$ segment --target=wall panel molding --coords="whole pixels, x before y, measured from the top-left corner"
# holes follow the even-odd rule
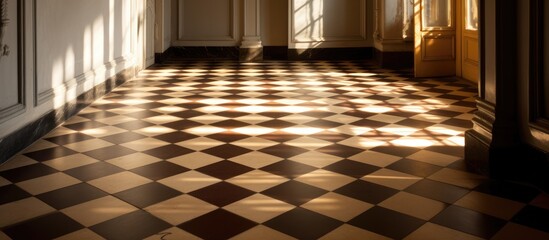
[[[545,12],[548,7],[546,1],[538,0],[534,0],[530,2],[530,70],[530,79],[528,88],[529,96],[529,116],[530,126],[539,134],[545,133],[545,135],[549,134],[549,111],[547,110],[549,107],[549,96],[546,91],[549,86],[549,78],[545,71],[549,71],[549,69],[542,67],[548,65],[548,57],[543,55],[549,46],[546,39],[547,33],[547,26],[543,26],[547,23],[547,17]]]
[[[25,19],[25,1],[21,1],[17,0],[10,3],[16,2],[17,16],[13,17],[9,17],[12,19],[10,26],[11,28],[15,23],[17,31],[17,47],[15,52],[13,49],[11,54],[15,54],[17,57],[17,80],[17,101],[13,104],[4,108],[0,109],[0,124],[12,118],[24,113],[26,111],[25,76],[25,34],[26,30]],[[4,55],[4,61],[9,58]]]
[[[216,14],[209,14],[210,12],[200,10],[209,8],[212,4],[208,1],[200,0],[178,0],[178,9],[179,13],[178,18],[178,39],[172,44],[175,46],[238,46],[239,37],[240,16],[239,11],[240,1],[236,0],[223,0],[222,4],[220,0],[210,0],[215,2],[220,10],[220,6],[225,5],[225,8]],[[214,24],[212,25],[203,25],[205,24]]]
[[[368,21],[367,0],[348,0],[344,1],[338,0],[289,0],[289,48],[313,48],[318,47],[327,48],[350,47],[363,47],[370,46],[367,27]],[[356,6],[352,8],[346,8],[349,6]],[[339,6],[331,4],[338,4]],[[346,14],[341,13],[346,12]]]

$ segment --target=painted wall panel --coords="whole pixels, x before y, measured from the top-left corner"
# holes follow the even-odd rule
[[[263,0],[259,3],[261,3],[261,38],[264,46],[288,46],[288,1],[274,0]]]
[[[338,47],[360,47],[371,46],[369,39],[369,30],[367,27],[370,17],[370,12],[367,8],[369,1],[363,0],[290,0],[289,12],[290,16],[290,36],[289,41],[290,48]]]
[[[20,28],[18,20],[19,16],[18,7],[18,1],[14,0],[9,0],[7,6],[7,18],[9,22],[4,30],[4,35],[1,43],[9,48],[9,55],[0,57],[0,123],[5,118],[9,118],[11,113],[10,109],[18,105],[22,104],[22,81],[24,80],[22,74],[18,69],[20,66],[20,57],[18,53],[20,49],[19,36],[18,29]],[[0,49],[0,54],[4,54],[4,49]]]

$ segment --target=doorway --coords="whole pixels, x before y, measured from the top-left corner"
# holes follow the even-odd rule
[[[464,78],[470,81],[477,82],[479,73],[479,48],[478,31],[479,21],[478,0],[414,0],[415,32],[414,68],[416,77],[431,77],[456,76]]]

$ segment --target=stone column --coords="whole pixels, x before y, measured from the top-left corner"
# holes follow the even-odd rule
[[[375,6],[376,30],[374,34],[375,55],[377,60],[382,66],[395,67],[409,67],[413,66],[413,5],[409,0],[375,0]],[[411,10],[412,14],[408,11]]]
[[[263,47],[260,34],[260,0],[244,0],[244,34],[240,48],[240,61],[257,61],[263,59]]]

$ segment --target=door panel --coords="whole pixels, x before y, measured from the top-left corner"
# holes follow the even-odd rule
[[[416,77],[452,76],[456,74],[455,46],[456,42],[455,15],[455,0],[414,0],[415,22],[415,55],[414,59],[415,73]]]
[[[461,31],[462,45],[461,49],[462,53],[461,63],[462,69],[461,68],[462,73],[461,74],[463,78],[476,82],[478,81],[479,69],[479,58],[478,25],[479,21],[478,6],[478,0],[462,0],[462,4],[463,22]]]

